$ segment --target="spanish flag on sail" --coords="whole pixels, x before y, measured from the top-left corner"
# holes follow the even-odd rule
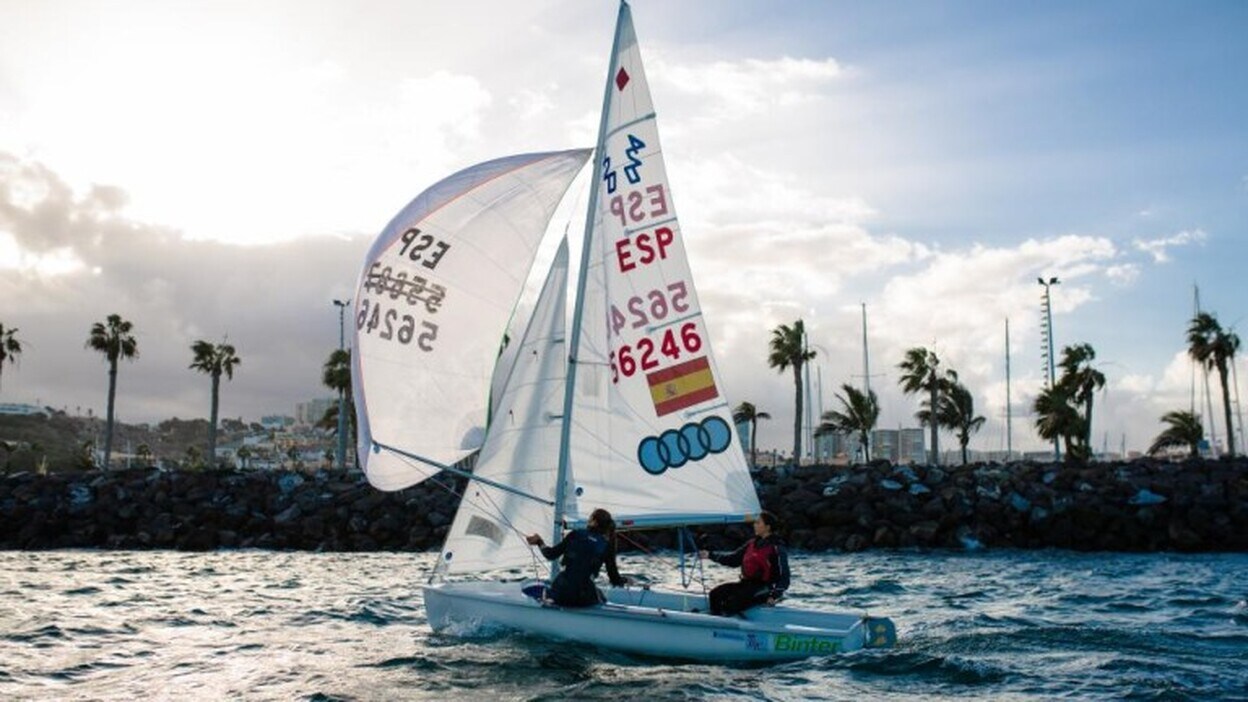
[[[703,402],[718,397],[718,393],[707,357],[703,356],[646,375],[657,415],[660,417]]]

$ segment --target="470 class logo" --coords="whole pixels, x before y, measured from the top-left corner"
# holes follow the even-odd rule
[[[719,416],[711,416],[699,423],[690,422],[677,430],[668,430],[656,437],[647,437],[639,443],[637,452],[639,463],[644,470],[653,475],[660,475],[670,468],[677,469],[691,461],[698,461],[711,454],[723,452],[731,445],[732,432],[727,422]]]

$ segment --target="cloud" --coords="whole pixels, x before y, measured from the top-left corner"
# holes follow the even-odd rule
[[[863,383],[862,302],[867,304],[871,386],[882,398],[881,426],[914,426],[918,400],[900,394],[895,366],[908,347],[930,345],[973,391],[980,411],[990,420],[975,446],[1004,449],[1004,321],[1013,321],[1011,347],[1014,355],[1035,347],[1038,334],[1037,276],[1058,276],[1062,285],[1053,300],[1055,314],[1069,314],[1095,299],[1098,280],[1131,280],[1133,267],[1115,262],[1122,254],[1108,237],[1069,234],[1014,244],[937,249],[898,235],[871,231],[875,210],[859,198],[833,198],[816,194],[796,181],[723,154],[688,165],[679,182],[688,184],[692,192],[675,194],[702,303],[715,340],[717,357],[729,385],[729,397],[753,402],[775,418],[760,428],[762,446],[791,446],[793,388],[788,374],[781,375],[766,366],[767,341],[774,326],[804,318],[817,354],[813,372],[823,383],[823,409],[832,409],[834,389],[847,382],[857,385]],[[1016,447],[1036,443],[1032,432],[1021,428],[1028,405],[1043,383],[1034,362],[1015,367],[1012,400],[1015,409]]]
[[[1183,246],[1191,244],[1203,244],[1208,237],[1203,230],[1196,229],[1194,230],[1183,230],[1172,236],[1148,240],[1134,239],[1133,244],[1136,249],[1150,254],[1153,258],[1154,263],[1165,263],[1170,261],[1168,249],[1172,247]]]
[[[189,240],[175,230],[134,221],[124,211],[124,193],[112,188],[95,188],[79,198],[51,171],[35,163],[0,171],[0,231],[9,232],[9,244],[0,251],[16,251],[18,261],[74,260],[80,264],[58,271],[42,265],[0,266],[0,314],[6,326],[17,327],[25,348],[20,371],[5,375],[5,397],[103,412],[106,386],[105,363],[83,347],[91,324],[114,312],[135,323],[140,358],[120,368],[117,407],[123,422],[208,415],[208,385],[188,369],[192,341],[228,337],[244,361],[233,381],[222,388],[222,416],[258,417],[273,412],[291,413],[296,402],[329,394],[320,384],[320,366],[337,343],[337,316],[330,300],[348,296],[368,241],[327,237],[253,247]],[[13,197],[18,182],[26,196]]]
[[[1105,270],[1106,277],[1114,284],[1120,286],[1128,286],[1134,282],[1139,276],[1140,271],[1138,266],[1134,264],[1122,264],[1109,266]]]
[[[688,213],[681,211],[699,296],[707,315],[728,398],[753,402],[775,417],[760,428],[762,446],[790,446],[793,393],[791,377],[766,366],[767,342],[774,326],[805,318],[818,354],[814,368],[828,410],[841,383],[863,383],[861,302],[867,303],[871,382],[884,407],[880,426],[914,426],[918,399],[900,394],[895,366],[907,347],[930,345],[973,391],[979,413],[990,420],[972,446],[982,449],[1004,448],[1004,320],[1012,320],[1014,447],[1039,446],[1025,412],[1042,383],[1033,352],[1038,342],[1037,275],[1061,278],[1053,298],[1055,314],[1070,314],[1095,299],[1097,282],[1129,275],[1112,241],[1082,234],[1023,241],[1018,244],[935,249],[894,234],[872,232],[873,209],[856,199],[819,196],[787,178],[723,157],[694,163],[689,198]],[[320,385],[320,367],[337,342],[337,316],[330,300],[349,296],[370,237],[320,237],[249,247],[189,239],[175,229],[138,221],[130,217],[124,190],[98,186],[78,195],[48,168],[0,154],[0,256],[80,262],[70,270],[51,271],[36,265],[0,267],[0,319],[19,330],[26,349],[20,370],[5,376],[5,396],[102,412],[106,387],[105,365],[83,346],[90,325],[115,311],[136,324],[141,357],[121,369],[118,410],[124,422],[207,415],[208,383],[188,369],[192,341],[228,337],[244,360],[239,372],[222,390],[222,415],[250,418],[292,410],[295,403],[328,394]],[[1096,407],[1105,431],[1132,426],[1131,445],[1146,441],[1162,412],[1185,405],[1191,367],[1180,352],[1159,382],[1140,372],[1114,378]]]
[[[185,237],[242,243],[262,243],[330,232],[360,231],[361,213],[390,212],[411,196],[412,183],[428,183],[465,164],[464,157],[482,142],[480,125],[496,99],[476,77],[450,70],[414,67],[391,75],[386,85],[360,67],[324,61],[300,63],[304,56],[268,50],[266,41],[235,51],[212,45],[209,33],[186,32],[180,44],[147,35],[147,27],[134,41],[111,44],[97,67],[89,61],[70,61],[36,85],[26,86],[31,98],[12,114],[14,140],[0,139],[0,147],[28,149],[46,163],[57,164],[61,179],[80,190],[97,178],[125,184],[132,201],[127,212],[135,220],[186,223]],[[88,120],[83,105],[91,106]]]
[[[815,60],[786,57],[775,59],[759,59],[749,58],[737,61],[718,61],[700,64],[680,64],[672,62],[664,54],[657,52],[647,58],[651,67],[646,74],[678,98],[694,98],[704,104],[699,121],[701,127],[753,116],[820,100],[825,96],[828,86],[845,74],[845,69],[834,59]]]
[[[555,104],[551,96],[558,92],[558,86],[554,84],[544,85],[540,90],[526,89],[521,89],[508,99],[507,103],[522,120],[533,120],[543,118],[554,113]]]

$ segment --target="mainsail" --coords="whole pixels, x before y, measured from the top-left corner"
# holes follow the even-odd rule
[[[647,526],[737,521],[759,512],[757,497],[734,426],[691,273],[661,150],[655,115],[628,4],[622,2],[605,93],[595,164],[596,175],[581,269],[580,313],[574,321],[573,372],[568,451],[565,460],[569,489],[563,511],[573,522],[584,519],[594,508],[608,508],[621,525]]]
[[[358,455],[371,484],[383,490],[398,490],[421,481],[479,448],[484,437],[489,383],[507,322],[515,308],[539,244],[560,200],[590,154],[586,149],[513,156],[479,164],[446,178],[415,198],[388,225],[368,253],[356,290],[352,382],[359,423]]]
[[[562,404],[567,365],[565,326],[568,268],[567,239],[562,240],[523,337],[514,345],[515,358],[496,404],[496,412],[474,469],[474,476],[547,500],[543,502],[476,481],[467,485],[441,555],[443,566],[448,572],[474,572],[533,564],[535,554],[522,538],[527,534],[546,532],[552,523],[554,490],[558,462]]]

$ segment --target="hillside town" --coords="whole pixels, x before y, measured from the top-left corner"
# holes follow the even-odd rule
[[[296,404],[291,414],[275,413],[250,422],[241,418],[221,418],[212,462],[205,458],[209,420],[171,418],[155,424],[116,423],[110,466],[114,469],[152,467],[168,470],[203,468],[209,466],[247,470],[314,470],[334,467],[337,448],[335,398],[317,398]],[[87,470],[104,466],[103,441],[105,421],[90,410],[57,408],[21,403],[0,403],[0,469],[5,472],[34,471]],[[353,449],[348,447],[347,466],[354,466]]]

